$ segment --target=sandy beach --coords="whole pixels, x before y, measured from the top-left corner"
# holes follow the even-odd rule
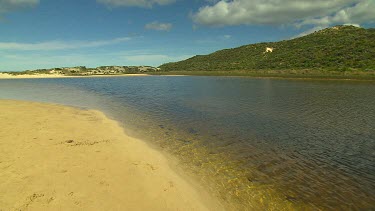
[[[30,75],[32,74],[26,75],[13,75],[6,73],[0,73],[0,79],[14,79],[31,78],[57,78],[68,77],[58,74],[38,74]]]
[[[221,204],[196,184],[185,179],[171,167],[171,162],[161,153],[140,140],[127,136],[117,122],[109,119],[101,112],[93,110],[85,110],[58,105],[0,99],[0,210],[222,210]]]
[[[17,75],[13,75],[6,73],[0,73],[0,79],[22,79],[41,78],[73,78],[86,77],[84,78],[91,77],[121,77],[140,76],[150,76],[147,74],[142,73],[136,74],[131,74],[113,75],[97,75],[79,76],[69,76],[58,74],[29,74]]]

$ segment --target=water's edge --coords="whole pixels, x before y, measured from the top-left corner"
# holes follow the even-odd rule
[[[0,97],[7,96],[44,102],[52,102],[84,108],[100,110],[110,118],[120,123],[126,134],[141,139],[167,156],[179,159],[174,165],[185,177],[197,180],[208,190],[233,209],[249,210],[258,209],[372,209],[375,203],[373,194],[375,176],[372,172],[375,168],[371,161],[375,157],[368,151],[375,147],[374,123],[375,111],[372,106],[375,102],[372,92],[374,84],[362,82],[296,81],[261,79],[209,77],[170,77],[156,76],[144,78],[62,79],[21,80],[17,82],[0,83]]]

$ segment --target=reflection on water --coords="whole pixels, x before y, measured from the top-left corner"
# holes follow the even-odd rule
[[[135,136],[144,137],[154,144],[178,157],[191,174],[197,175],[204,184],[225,201],[234,209],[355,209],[375,209],[375,97],[374,92],[375,84],[371,83],[320,81],[298,81],[263,79],[211,77],[155,77],[86,78],[60,79],[4,80],[0,82],[0,98],[13,98],[52,102],[99,109],[124,124],[126,129]]]

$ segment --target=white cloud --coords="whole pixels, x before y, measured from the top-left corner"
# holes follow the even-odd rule
[[[222,38],[226,40],[231,39],[233,37],[230,35],[223,35]]]
[[[3,14],[21,9],[29,8],[37,5],[38,3],[39,5],[39,0],[0,0],[0,18],[2,14]]]
[[[282,25],[289,24],[297,26],[309,25],[318,26],[336,24],[353,23],[358,24],[374,22],[375,18],[375,0],[222,0],[218,2],[201,8],[192,17],[195,22],[202,25],[218,26],[247,24],[248,25]]]
[[[342,24],[359,25],[363,23],[375,22],[375,1],[371,0],[365,0],[367,1],[362,1],[354,5],[340,9],[340,10],[330,15],[322,16],[323,17],[308,18],[304,20],[297,24],[297,26],[310,25],[324,26],[328,26],[334,24]]]
[[[57,55],[44,54],[34,53],[30,54],[10,54],[2,55],[0,59],[1,64],[0,71],[19,71],[37,69],[58,67],[69,66],[73,66],[86,65],[98,61],[88,55],[75,54]]]
[[[354,24],[348,23],[347,24],[343,24],[343,25],[348,26],[354,26],[360,28],[358,27],[362,27],[358,24]]]
[[[151,30],[166,31],[170,31],[173,25],[170,23],[161,23],[157,21],[154,22],[150,23],[149,23],[145,25],[145,28]]]
[[[65,41],[52,41],[36,43],[27,43],[5,42],[0,42],[0,50],[10,50],[33,51],[39,51],[60,50],[73,49],[93,47],[98,47],[102,46],[111,45],[124,42],[131,40],[131,38],[127,37],[121,37],[123,38],[118,38],[110,40],[85,41],[73,41],[69,42]]]
[[[316,26],[314,27],[309,29],[293,37],[292,38],[292,39],[295,38],[301,37],[315,32],[323,29],[329,27],[327,26]]]
[[[220,1],[221,0],[204,0],[207,2],[212,3],[216,3]]]
[[[137,7],[150,8],[154,5],[165,5],[170,4],[175,2],[175,0],[97,0],[98,3],[101,3],[106,5],[110,7]]]

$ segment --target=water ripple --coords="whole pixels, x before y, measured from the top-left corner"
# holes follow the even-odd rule
[[[375,97],[374,93],[375,84],[369,83],[323,81],[298,81],[240,78],[206,77],[162,77],[54,79],[7,81],[0,81],[0,97],[27,99],[67,104],[100,109],[124,124],[128,131],[134,135],[145,138],[154,144],[178,157],[189,172],[200,180],[215,194],[228,204],[229,208],[244,210],[318,210],[375,210]]]

